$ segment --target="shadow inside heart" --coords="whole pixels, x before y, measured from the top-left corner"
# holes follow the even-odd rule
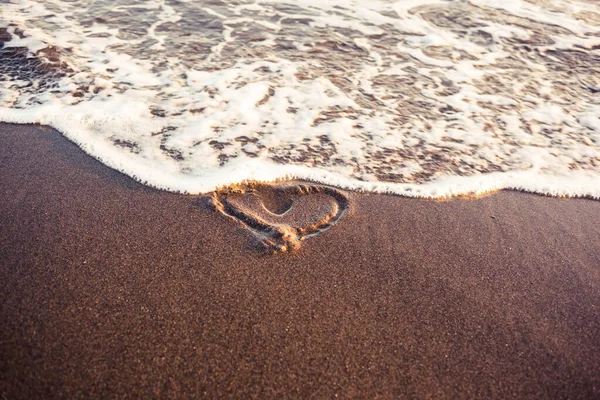
[[[239,222],[248,229],[254,233],[262,247],[271,253],[291,251],[299,248],[302,241],[307,238],[315,236],[328,229],[340,219],[348,208],[348,198],[342,191],[326,186],[321,185],[288,183],[284,184],[268,184],[251,183],[247,184],[231,186],[215,191],[212,196],[211,201],[216,210]]]

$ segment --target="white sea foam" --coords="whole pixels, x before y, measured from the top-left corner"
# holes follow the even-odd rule
[[[301,178],[348,188],[421,197],[438,197],[511,188],[553,195],[600,197],[600,5],[590,0],[513,0],[509,1],[375,0],[315,0],[238,2],[215,0],[203,5],[190,1],[151,0],[142,2],[118,1],[108,6],[101,2],[44,0],[18,0],[0,3],[0,121],[47,124],[55,128],[105,164],[156,188],[198,194],[238,181]]]

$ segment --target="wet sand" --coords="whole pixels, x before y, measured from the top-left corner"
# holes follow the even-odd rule
[[[349,193],[350,209],[333,228],[304,242],[299,250],[290,254],[264,255],[249,230],[210,207],[207,196],[182,196],[149,189],[95,161],[50,128],[0,124],[0,398],[228,397],[357,398],[592,398],[600,396],[600,202],[580,199],[559,199],[506,191],[475,200],[429,201],[382,195]]]

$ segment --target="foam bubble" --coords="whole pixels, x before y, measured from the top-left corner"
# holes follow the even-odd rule
[[[406,0],[395,3],[384,1],[258,1],[250,5],[218,0],[204,7],[188,1],[117,1],[109,7],[100,2],[21,1],[4,4],[0,16],[0,121],[52,125],[100,161],[149,185],[172,191],[199,193],[244,180],[307,179],[349,188],[422,197],[438,197],[511,188],[553,195],[600,197],[600,70],[600,6],[587,0],[472,1]]]

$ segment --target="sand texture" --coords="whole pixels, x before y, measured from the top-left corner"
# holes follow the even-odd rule
[[[600,202],[580,199],[560,199],[515,192],[500,192],[483,198],[436,201],[339,191],[306,182],[303,193],[296,182],[203,196],[176,195],[147,188],[95,161],[50,128],[1,124],[0,135],[0,399],[153,397],[191,398],[600,398]],[[272,226],[292,227],[299,245],[287,245],[285,234],[273,235]],[[273,254],[266,251],[265,238],[287,249]],[[215,200],[235,211],[225,214],[215,206]]]

